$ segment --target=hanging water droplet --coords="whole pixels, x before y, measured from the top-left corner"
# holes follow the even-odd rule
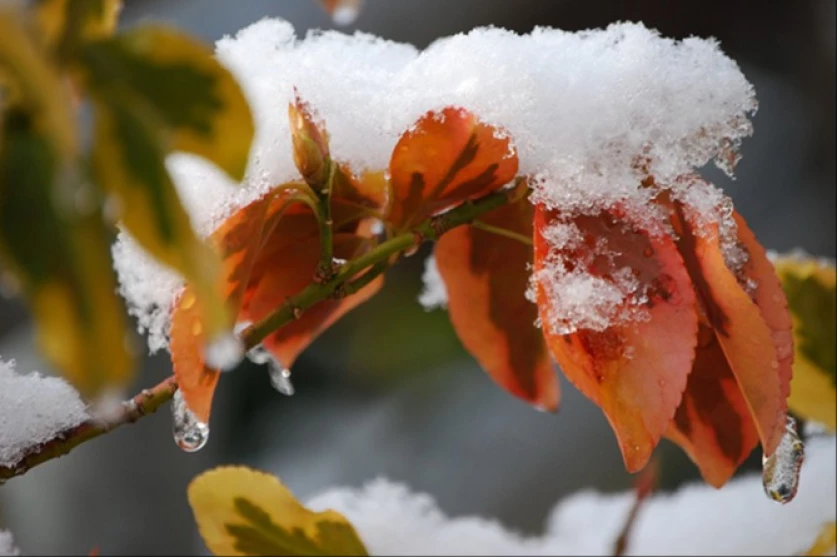
[[[796,422],[792,417],[788,416],[784,433],[779,444],[774,453],[768,456],[763,456],[763,485],[765,492],[769,498],[783,504],[790,502],[797,493],[800,471],[804,458],[804,445],[798,434]]]
[[[220,336],[204,347],[204,358],[207,366],[216,369],[223,371],[228,371],[236,367],[240,362],[244,355],[244,348],[241,339],[236,335],[232,333],[228,333]]]
[[[332,0],[326,2],[331,14],[332,19],[334,23],[340,26],[344,26],[351,25],[357,19],[364,0]]]
[[[183,450],[187,452],[195,452],[199,450],[206,444],[209,434],[209,429],[208,425],[198,420],[194,413],[188,408],[180,390],[175,392],[172,402],[173,428],[173,437],[176,444]]]
[[[269,361],[269,372],[271,383],[276,390],[283,395],[290,396],[294,394],[295,390],[290,378],[291,374],[290,370],[282,366],[274,360]]]
[[[273,356],[265,349],[263,345],[259,344],[254,347],[247,352],[246,357],[253,363],[258,365],[262,365],[267,364],[273,360]]]

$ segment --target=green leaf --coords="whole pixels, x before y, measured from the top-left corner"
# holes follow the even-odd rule
[[[180,271],[191,284],[201,303],[203,321],[207,329],[206,338],[210,340],[226,331],[230,325],[230,318],[218,288],[221,267],[218,255],[205,243],[198,239],[192,230],[189,217],[182,205],[164,163],[164,153],[161,147],[158,132],[153,123],[153,114],[146,114],[142,106],[124,106],[118,103],[105,104],[96,103],[93,161],[97,181],[104,190],[116,196],[125,210],[122,215],[122,223],[137,241],[162,262]]]
[[[110,263],[107,239],[95,196],[71,161],[61,157],[55,139],[38,129],[35,117],[20,109],[11,109],[4,114],[0,160],[0,250],[14,277],[20,284],[37,319],[39,344],[46,355],[85,395],[93,395],[106,385],[124,385],[130,377],[131,359],[126,349],[124,312],[115,295],[115,283]]]
[[[172,151],[186,151],[209,159],[236,180],[243,179],[254,129],[252,118],[243,94],[229,72],[214,59],[207,47],[167,28],[145,25],[115,37],[88,44],[80,50],[79,67],[83,82],[93,100],[96,120],[93,159],[99,186],[115,195],[124,211],[121,217],[124,226],[153,256],[179,271],[190,283],[201,302],[206,338],[211,342],[229,329],[233,320],[219,292],[221,266],[217,255],[204,243],[197,239],[164,164],[165,156]]]
[[[208,47],[171,29],[159,26],[142,26],[120,34],[114,38],[91,43],[84,48],[80,59],[84,82],[94,98],[101,104],[141,108],[160,130],[163,151],[187,151],[212,161],[237,181],[243,179],[254,130],[254,123],[244,95],[229,71],[216,60]]]
[[[202,536],[208,548],[216,555],[289,555],[293,556],[336,555],[367,555],[367,551],[351,524],[336,511],[313,512],[301,505],[287,488],[274,476],[244,467],[220,467],[204,473],[193,480],[188,489],[188,497]]]
[[[832,263],[796,254],[777,256],[774,263],[786,295],[793,322],[795,353],[789,407],[803,417],[817,421],[834,430],[837,426],[837,334],[835,326],[837,319],[837,296],[835,292],[837,273]]]
[[[84,42],[110,36],[116,28],[118,15],[122,4],[120,0],[38,0],[35,7],[35,14],[43,42],[62,60],[75,54],[77,48]]]

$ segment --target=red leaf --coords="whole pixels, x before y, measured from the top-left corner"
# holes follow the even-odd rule
[[[787,405],[784,393],[788,387],[783,387],[779,375],[780,366],[772,332],[767,325],[760,309],[752,300],[740,283],[738,278],[727,266],[721,244],[718,225],[714,223],[697,223],[689,221],[680,204],[675,203],[673,222],[679,234],[678,245],[698,294],[705,321],[715,330],[718,340],[753,417],[760,441],[766,453],[771,454],[780,440],[785,420]]]
[[[390,169],[393,198],[390,221],[398,230],[406,229],[427,217],[471,199],[483,196],[511,181],[517,172],[518,159],[507,137],[499,138],[497,129],[478,121],[474,115],[463,109],[448,107],[438,113],[429,113],[422,117],[411,130],[402,135],[392,154]]]
[[[720,487],[725,484],[758,443],[758,435],[748,407],[714,331],[706,325],[700,325],[699,341],[693,370],[689,376],[686,390],[683,395],[683,400],[666,435],[673,441],[682,447],[699,468],[704,479],[713,486]]]
[[[557,408],[559,396],[557,380],[541,333],[534,325],[537,315],[537,307],[525,298],[533,252],[532,247],[519,241],[467,226],[462,226],[445,233],[436,244],[435,253],[438,268],[447,290],[450,318],[459,337],[465,347],[497,383],[510,392],[526,401],[551,411]],[[532,206],[526,198],[516,203],[500,208],[482,217],[482,221],[492,226],[508,230],[528,238],[532,236]]]
[[[170,350],[172,355],[173,369],[181,392],[187,405],[200,421],[208,423],[213,395],[218,380],[219,372],[204,366],[203,349],[206,341],[203,329],[199,303],[191,289],[187,286],[174,306],[170,334]],[[266,210],[271,200],[270,195],[241,209],[218,228],[210,239],[223,258],[223,289],[232,314],[238,313],[261,238],[261,231],[265,221]]]
[[[789,396],[794,354],[792,323],[788,308],[788,303],[780,281],[771,262],[767,258],[764,249],[739,213],[734,212],[733,216],[737,226],[738,241],[748,254],[748,259],[742,270],[743,275],[757,285],[753,299],[772,334],[774,344],[779,365],[778,372],[783,401]]]
[[[319,259],[319,236],[288,242],[279,236],[267,242],[270,249],[264,249],[255,266],[259,275],[257,284],[242,316],[247,320],[255,322],[264,317],[291,296],[297,293],[310,283]],[[380,277],[353,295],[337,300],[326,300],[302,313],[299,319],[287,324],[265,339],[264,345],[285,367],[291,367],[298,355],[326,329],[346,313],[375,294],[382,286],[384,280]],[[363,238],[352,234],[341,233],[334,236],[334,257],[348,260],[356,257],[369,248]]]
[[[318,224],[312,210],[305,205],[288,199],[294,191],[277,191],[237,211],[212,234],[213,243],[223,256],[225,282],[224,287],[232,312],[238,316],[238,321],[258,321],[308,285],[313,278],[320,252]],[[188,407],[201,421],[208,422],[214,392],[219,376],[218,371],[205,367],[203,358],[204,338],[198,305],[188,286],[176,304],[172,318],[170,346],[175,375]],[[290,367],[296,357],[323,331],[348,311],[373,295],[382,286],[382,277],[351,296],[340,300],[328,300],[318,304],[265,340],[264,344],[284,365]],[[368,227],[358,218],[343,224],[334,235],[334,256],[348,260],[370,248]]]
[[[643,467],[671,421],[680,402],[694,358],[697,333],[697,315],[694,292],[682,260],[672,239],[668,236],[654,237],[625,221],[619,220],[614,212],[605,212],[596,217],[582,216],[572,220],[585,236],[582,250],[594,249],[598,242],[606,241],[608,249],[622,255],[595,258],[586,272],[610,281],[613,272],[625,268],[631,269],[647,299],[645,306],[650,315],[649,319],[622,325],[613,325],[601,332],[583,328],[568,336],[557,333],[552,326],[553,308],[544,281],[549,279],[549,257],[556,253],[565,256],[567,261],[577,261],[583,253],[568,251],[561,246],[550,246],[544,235],[546,226],[557,219],[558,215],[537,206],[535,222],[535,268],[539,309],[548,346],[567,377],[587,396],[602,408],[617,436],[627,469],[633,472]]]

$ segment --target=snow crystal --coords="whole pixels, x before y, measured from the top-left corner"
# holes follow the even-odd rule
[[[526,537],[508,530],[497,521],[479,517],[447,517],[429,495],[413,493],[405,486],[379,478],[359,489],[335,488],[314,497],[307,503],[315,510],[334,509],[350,519],[372,555],[612,555],[615,541],[623,526],[634,499],[633,493],[609,495],[583,491],[559,503],[549,516],[543,537]],[[834,436],[810,441],[797,499],[784,507],[764,497],[760,475],[749,475],[736,479],[720,490],[701,484],[689,485],[672,494],[653,495],[640,510],[628,544],[627,554],[684,555],[798,555],[812,543],[824,523],[835,520],[837,489],[835,485],[835,440]]]
[[[434,255],[430,255],[425,261],[425,268],[422,275],[423,289],[418,298],[419,302],[427,312],[437,308],[443,308],[447,306],[448,298],[445,284],[438,270],[437,263]]]
[[[617,23],[603,29],[573,33],[542,27],[525,36],[491,26],[438,40],[423,51],[363,33],[313,32],[299,39],[288,22],[267,18],[217,42],[217,56],[238,78],[255,114],[256,135],[244,184],[238,188],[208,163],[191,156],[175,155],[167,161],[196,229],[206,236],[226,215],[280,183],[296,178],[286,109],[296,89],[327,123],[334,157],[356,171],[386,168],[396,140],[424,113],[451,105],[465,107],[511,136],[520,158],[520,173],[533,177],[534,200],[567,211],[585,211],[621,200],[641,203],[653,194],[652,188],[636,187],[648,171],[662,184],[676,184],[676,179],[717,158],[729,166],[735,161],[734,147],[752,131],[748,116],[757,108],[753,89],[734,62],[723,54],[716,41],[696,38],[675,41],[635,23]],[[122,290],[153,351],[165,346],[170,305],[180,280],[144,256],[124,232],[113,250]]]
[[[15,546],[13,537],[10,531],[0,530],[0,557],[13,557],[21,555],[19,549]]]
[[[25,450],[37,444],[48,440],[62,430],[78,425],[89,418],[85,405],[74,388],[62,379],[54,377],[46,377],[36,372],[25,375],[16,373],[14,361],[4,362],[0,359],[0,466],[14,466],[24,454]]]

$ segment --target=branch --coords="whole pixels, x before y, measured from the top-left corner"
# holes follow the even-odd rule
[[[39,464],[64,455],[80,444],[116,429],[122,425],[135,422],[144,416],[154,412],[172,397],[178,388],[173,375],[151,389],[146,389],[124,403],[120,414],[106,421],[91,418],[78,425],[64,430],[55,435],[52,439],[29,448],[21,459],[13,467],[0,467],[0,484],[13,477],[21,475]]]
[[[526,188],[525,183],[518,181],[514,187],[505,188],[472,202],[467,202],[447,212],[428,219],[410,231],[391,238],[343,266],[328,280],[322,283],[313,283],[289,299],[261,321],[250,326],[241,333],[242,342],[248,350],[260,344],[264,338],[284,325],[300,317],[305,310],[326,299],[349,295],[385,271],[395,256],[413,249],[425,241],[434,240],[453,228],[469,223],[480,216],[504,205],[517,201]],[[151,389],[146,389],[124,404],[122,414],[107,422],[91,419],[58,433],[54,438],[30,448],[19,462],[12,466],[0,468],[0,484],[11,478],[22,475],[35,466],[68,453],[77,446],[155,411],[172,398],[177,388],[173,375]]]

